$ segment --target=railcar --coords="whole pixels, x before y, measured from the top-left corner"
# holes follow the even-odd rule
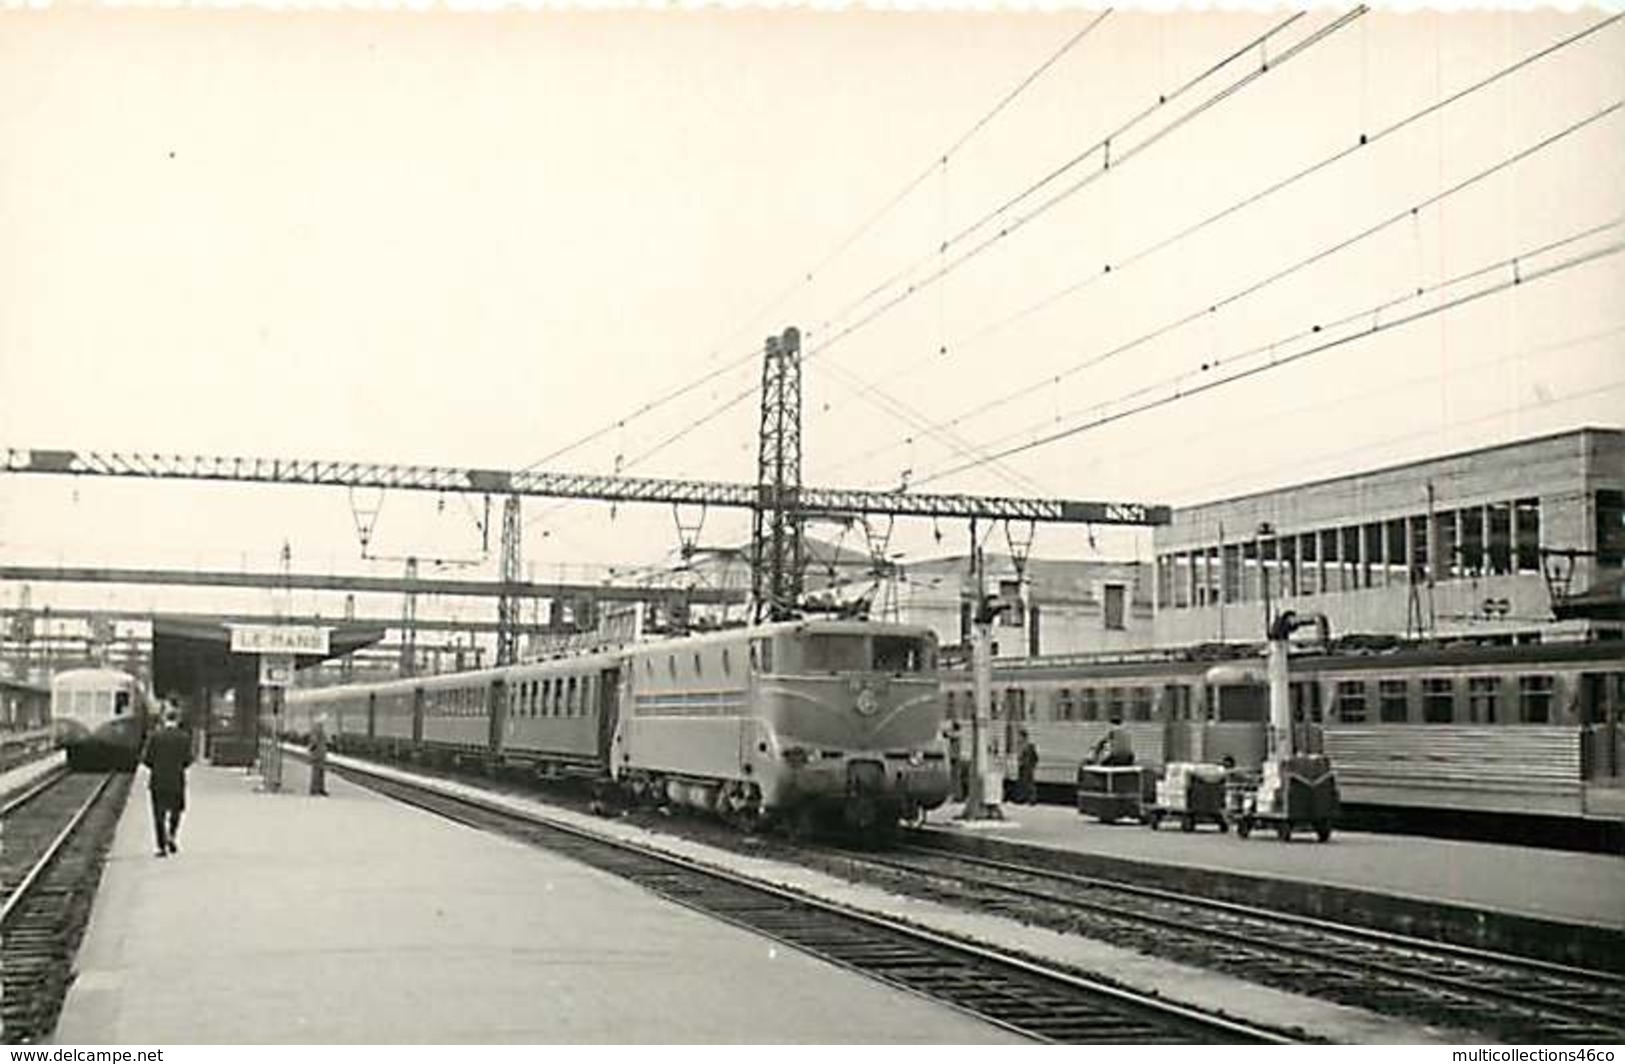
[[[119,670],[91,668],[58,672],[51,681],[51,717],[55,742],[65,750],[68,767],[75,770],[134,770],[152,715],[152,698],[137,677]]]
[[[612,783],[631,797],[698,807],[739,821],[784,820],[804,827],[820,819],[839,819],[856,828],[881,830],[943,803],[949,790],[935,639],[927,628],[854,621],[806,620],[743,628],[505,667],[416,679],[290,692],[289,725],[304,728],[317,711],[327,716],[329,737],[339,749],[371,751],[422,759],[461,759],[553,776],[576,775]]]
[[[1302,753],[1325,753],[1336,767],[1343,799],[1349,805],[1393,809],[1577,818],[1620,815],[1600,811],[1625,771],[1625,644],[1603,642],[1520,645],[1403,646],[1381,651],[1338,650],[1293,655],[1290,666],[1296,748]],[[996,753],[1012,772],[1017,733],[1026,728],[1040,749],[1039,782],[1067,786],[1113,715],[1120,715],[1133,738],[1138,762],[1156,767],[1171,761],[1219,762],[1228,754],[1242,770],[1258,770],[1265,753],[1268,711],[1262,659],[1235,658],[1217,664],[1210,655],[1147,653],[1134,660],[1078,657],[995,662],[993,690]],[[957,672],[944,678],[948,714],[960,720],[971,716],[971,678]]]

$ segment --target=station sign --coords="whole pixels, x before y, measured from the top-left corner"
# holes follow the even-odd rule
[[[262,687],[292,687],[295,666],[293,654],[263,654],[260,659],[260,670],[259,682]]]
[[[302,654],[327,655],[329,651],[329,628],[317,626],[233,624],[229,626],[231,634],[230,650],[235,653],[281,654],[285,655]]]

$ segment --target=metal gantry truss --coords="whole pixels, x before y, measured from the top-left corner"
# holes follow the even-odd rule
[[[616,502],[662,503],[755,510],[770,503],[760,484],[534,471],[512,471],[324,460],[278,459],[7,448],[2,473],[95,476],[349,487],[525,496]],[[1169,523],[1169,507],[1142,503],[801,487],[798,496],[802,513],[1032,521],[1036,522],[1143,526]]]

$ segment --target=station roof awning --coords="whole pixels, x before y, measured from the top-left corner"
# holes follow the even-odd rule
[[[227,624],[161,615],[152,618],[153,680],[155,689],[161,695],[190,693],[201,687],[219,690],[244,682],[255,682],[258,668],[258,655],[231,652],[231,628]],[[330,627],[328,652],[324,655],[300,655],[295,660],[298,667],[307,667],[329,659],[341,657],[361,648],[380,642],[386,633],[383,627],[334,622]]]

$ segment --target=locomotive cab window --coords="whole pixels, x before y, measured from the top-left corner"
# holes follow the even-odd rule
[[[801,639],[802,669],[808,672],[847,672],[868,671],[867,638],[861,635],[831,634],[814,634],[805,636]]]
[[[912,637],[888,636],[876,636],[873,641],[874,671],[893,673],[909,673],[926,671],[930,668],[927,645],[924,640]]]

